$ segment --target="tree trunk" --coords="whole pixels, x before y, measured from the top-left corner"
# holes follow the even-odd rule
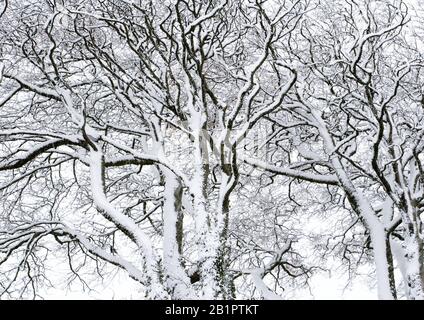
[[[180,221],[181,211],[182,188],[179,182],[173,173],[168,168],[162,168],[165,178],[164,200],[163,213],[163,262],[166,288],[170,295],[171,299],[192,299],[196,297],[191,287],[190,280],[182,265],[180,253],[181,253],[182,239],[181,231],[179,226],[182,222]]]
[[[424,300],[424,283],[423,248],[423,243],[419,236],[414,233],[407,236],[402,247],[403,247],[405,255],[405,278],[406,282],[407,298],[411,300]]]

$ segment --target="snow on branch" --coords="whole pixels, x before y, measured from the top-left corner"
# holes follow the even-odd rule
[[[338,185],[339,183],[336,175],[331,174],[327,175],[311,173],[299,170],[295,170],[293,169],[280,167],[267,163],[263,161],[250,158],[242,158],[242,161],[250,165],[272,173],[289,177],[306,181],[320,184],[333,185]]]

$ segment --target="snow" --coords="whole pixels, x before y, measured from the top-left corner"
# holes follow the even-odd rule
[[[182,263],[177,244],[177,232],[176,227],[178,214],[175,207],[175,193],[180,186],[179,185],[177,179],[171,171],[166,168],[163,168],[163,173],[165,177],[164,203],[163,208],[163,258],[167,285],[172,291],[172,299],[195,299],[196,295],[191,288],[189,277],[182,267]]]
[[[155,267],[156,263],[151,242],[148,236],[137,225],[132,219],[115,209],[112,204],[108,201],[104,191],[103,169],[104,161],[104,155],[99,151],[90,151],[90,166],[91,188],[94,203],[107,219],[111,219],[117,226],[122,228],[131,235],[140,247],[141,251],[140,253],[145,260],[146,273],[144,278],[150,285],[152,292],[152,297],[161,298],[166,296],[155,271]]]
[[[263,277],[261,268],[257,270],[251,270],[250,273],[252,279],[256,287],[259,291],[261,296],[266,300],[282,300],[282,297],[279,296],[269,289],[264,282],[262,278]]]
[[[57,95],[56,91],[48,88],[33,84],[33,83],[26,80],[18,76],[13,76],[8,74],[4,74],[4,78],[9,78],[15,80],[24,87],[34,92],[43,96],[58,100],[61,98]]]
[[[67,250],[63,238],[78,249],[71,256],[94,264],[103,260],[105,269],[130,277],[123,285],[115,284],[123,297],[142,292],[150,299],[213,299],[230,297],[221,286],[234,271],[237,275],[236,297],[272,299],[358,297],[388,299],[424,299],[422,240],[423,197],[422,174],[424,148],[421,100],[422,67],[418,54],[422,48],[419,7],[417,13],[407,17],[404,4],[320,1],[304,7],[302,3],[211,1],[208,6],[193,2],[154,1],[139,8],[130,0],[110,17],[93,0],[77,8],[71,4],[52,6],[12,6],[3,12],[4,29],[0,36],[5,44],[0,65],[0,229],[0,261],[7,260],[7,266],[0,263],[0,283],[10,280],[9,264],[48,251],[51,255]],[[312,268],[312,274],[293,277],[279,262]],[[68,26],[76,15],[86,27],[83,37]],[[26,28],[36,20],[44,30],[32,35],[14,31]],[[221,254],[228,247],[232,254],[224,257],[232,262],[228,270],[219,270]],[[71,258],[55,258],[44,266],[55,270],[55,262],[65,270]],[[182,253],[177,242],[177,221],[184,216]],[[101,283],[100,272],[91,272],[91,282]],[[337,269],[331,258],[339,264],[349,260],[349,267]],[[393,284],[390,253],[396,259]],[[281,245],[287,239],[295,239],[293,248]],[[243,151],[258,149],[262,149],[253,158]],[[28,274],[43,268],[29,264]],[[137,288],[122,292],[128,281]],[[17,282],[28,284],[26,274]],[[126,10],[136,13],[127,20]],[[147,30],[138,28],[150,20]],[[378,152],[369,149],[377,142]],[[320,267],[332,270],[328,276]],[[311,292],[304,284],[307,278]]]
[[[73,236],[89,251],[95,255],[100,257],[105,260],[126,270],[131,277],[138,281],[142,283],[145,281],[145,275],[140,269],[135,266],[130,262],[124,259],[116,254],[112,254],[106,250],[103,249],[95,245],[91,242],[84,236],[80,233],[75,230],[69,228],[65,226],[64,231]]]
[[[330,184],[338,184],[337,176],[333,175],[323,175],[311,173],[299,170],[289,169],[291,168],[280,167],[270,164],[266,163],[262,161],[250,158],[241,158],[241,160],[247,163],[263,170],[293,178],[297,178],[299,179],[317,183]]]
[[[220,3],[220,4],[216,6],[209,12],[201,16],[189,24],[186,28],[186,34],[187,34],[192,31],[195,27],[199,25],[206,20],[210,19],[227,4],[227,0],[225,0]]]

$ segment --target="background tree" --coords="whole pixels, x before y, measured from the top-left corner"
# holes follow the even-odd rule
[[[271,121],[278,125],[284,135],[293,137],[284,144],[290,152],[283,150],[284,166],[280,167],[259,162],[246,161],[275,173],[291,176],[312,182],[338,186],[332,192],[343,192],[346,201],[367,229],[367,239],[364,244],[370,241],[376,267],[379,296],[384,299],[397,298],[394,274],[393,255],[397,258],[406,286],[405,295],[411,299],[422,299],[423,278],[421,201],[422,157],[422,132],[419,123],[422,116],[422,85],[420,77],[422,65],[422,56],[418,48],[410,43],[411,35],[405,27],[408,22],[408,6],[399,1],[364,1],[360,2],[336,2],[328,6],[322,4],[318,5],[313,18],[305,20],[296,36],[285,51],[287,56],[294,60],[298,71],[298,81],[292,94],[288,95],[285,108],[271,117]],[[294,168],[303,172],[292,172]],[[324,18],[331,15],[331,21]]]

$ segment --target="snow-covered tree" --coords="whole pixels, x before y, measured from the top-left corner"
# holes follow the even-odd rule
[[[296,73],[275,51],[276,44],[287,39],[298,26],[307,6],[302,2],[279,4],[277,11],[258,2],[244,3],[237,1],[92,1],[40,2],[10,3],[2,19],[2,118],[1,122],[3,231],[1,241],[5,261],[16,265],[3,275],[12,284],[23,270],[28,270],[23,282],[30,280],[32,286],[41,273],[33,267],[44,268],[39,254],[44,254],[46,238],[54,238],[60,246],[119,267],[143,284],[148,298],[234,298],[234,279],[242,274],[252,274],[257,284],[269,272],[283,264],[282,256],[291,250],[290,242],[282,241],[276,244],[273,265],[262,273],[231,269],[232,253],[230,244],[231,195],[239,180],[239,150],[248,133],[260,119],[279,107],[296,80]]]
[[[292,152],[282,155],[281,150],[271,162],[246,161],[271,172],[333,187],[330,192],[342,192],[346,202],[366,228],[375,261],[379,298],[390,299],[397,297],[393,260],[396,259],[405,284],[405,296],[411,299],[422,299],[424,280],[422,218],[422,170],[423,132],[420,124],[422,117],[422,57],[419,46],[413,43],[413,36],[406,26],[409,21],[408,6],[400,1],[378,1],[348,2],[341,1],[318,5],[310,19],[305,19],[299,33],[284,50],[293,62],[298,73],[298,80],[292,92],[288,95],[282,110],[270,116],[270,120],[281,129],[281,133],[291,138],[285,145]],[[275,161],[284,162],[275,166]]]
[[[303,287],[319,266],[318,252],[304,245],[310,236],[307,223],[311,217],[330,227],[334,224],[333,240],[342,250],[342,259],[362,261],[364,255],[374,263],[378,295],[380,299],[424,299],[423,205],[423,66],[420,33],[411,27],[418,21],[406,3],[398,0],[327,1],[243,0],[67,0],[7,1],[0,12],[0,284],[3,297],[37,297],[40,289],[51,286],[51,264],[66,262],[69,283],[77,279],[86,287],[119,270],[140,284],[140,291],[148,299],[187,299],[282,298],[286,286]],[[323,236],[315,245],[329,248],[329,240]]]

